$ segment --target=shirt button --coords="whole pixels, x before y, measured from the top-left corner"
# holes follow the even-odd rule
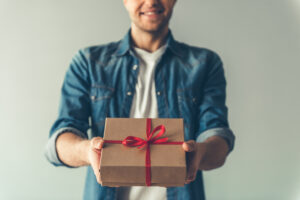
[[[133,94],[129,91],[128,93],[127,91],[127,95],[130,96]]]
[[[133,70],[135,70],[139,67],[136,65],[135,65],[133,66]]]
[[[159,92],[158,90],[157,95],[160,96],[161,94],[160,90]]]

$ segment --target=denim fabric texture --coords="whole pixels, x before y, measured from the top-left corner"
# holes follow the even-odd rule
[[[51,129],[48,145],[46,152],[47,159],[56,166],[67,166],[58,159],[55,149],[55,138],[64,132],[70,131],[82,137],[88,138],[87,130],[91,128],[91,137],[103,136],[106,117],[129,117],[132,101],[135,91],[135,86],[139,70],[139,60],[131,50],[131,39],[130,30],[122,40],[104,45],[90,47],[80,50],[73,58],[64,80],[58,117]],[[185,140],[194,140],[200,142],[214,135],[218,135],[226,139],[231,151],[234,145],[234,136],[229,127],[227,116],[227,108],[225,104],[226,92],[226,82],[222,62],[218,55],[210,50],[187,45],[174,40],[171,31],[169,31],[166,50],[155,70],[155,81],[159,118],[184,118]],[[167,200],[205,200],[202,174],[199,170],[195,181],[182,187],[167,188]],[[108,200],[116,198],[116,188],[103,187],[97,183],[92,168],[88,166],[84,196],[85,200],[98,199],[104,199]]]

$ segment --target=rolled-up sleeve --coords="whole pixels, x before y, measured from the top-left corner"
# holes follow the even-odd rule
[[[203,142],[209,138],[209,137],[216,136],[223,137],[221,138],[225,139],[229,147],[229,152],[233,150],[234,145],[235,137],[231,129],[229,128],[213,128],[208,130],[207,130],[203,132],[197,137],[196,142]]]
[[[87,131],[89,127],[90,105],[90,97],[89,93],[90,89],[90,82],[88,74],[87,61],[83,52],[84,51],[79,51],[74,57],[67,72],[66,73],[61,92],[61,97],[59,109],[58,117],[52,126],[50,132],[48,141],[45,148],[45,155],[49,162],[56,166],[68,166],[60,161],[57,153],[56,146],[56,141],[58,136],[66,132],[70,132],[75,134],[83,138],[87,138]]]
[[[224,71],[222,62],[218,55],[214,53],[212,53],[207,67],[207,71],[203,95],[201,101],[199,105],[198,125],[199,129],[197,135],[196,142],[202,142],[212,136],[219,136],[225,139],[228,144],[230,151],[232,151],[234,147],[235,137],[232,131],[229,127],[228,118],[228,110],[226,104],[226,80],[224,75]]]
[[[64,163],[59,159],[56,147],[56,141],[59,136],[64,133],[69,132],[70,132],[79,136],[83,138],[87,138],[85,134],[80,131],[79,130],[72,127],[64,127],[66,128],[62,128],[53,133],[48,140],[48,141],[45,148],[45,155],[48,161],[54,165],[57,166],[64,166],[71,167]]]

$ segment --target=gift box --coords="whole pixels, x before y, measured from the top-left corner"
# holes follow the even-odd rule
[[[107,118],[105,123],[104,138],[104,146],[101,155],[101,159],[100,174],[103,186],[163,186],[167,187],[180,186],[184,185],[186,174],[186,166],[185,153],[182,148],[182,144],[184,140],[184,136],[183,119],[176,119],[158,118],[154,119],[118,118]]]

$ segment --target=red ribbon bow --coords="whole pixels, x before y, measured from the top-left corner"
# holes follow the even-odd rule
[[[131,136],[126,137],[122,142],[123,145],[127,146],[134,147],[138,146],[138,149],[140,149],[147,145],[148,146],[151,144],[158,144],[165,143],[168,139],[167,137],[158,139],[161,136],[165,133],[165,127],[166,126],[162,125],[157,126],[151,133],[151,119],[147,119],[147,132],[146,130],[147,135],[147,139],[145,140],[141,138],[137,137]],[[157,135],[153,137],[154,133],[158,131],[159,131],[160,129],[160,131]]]
[[[161,136],[165,133],[165,125],[161,125],[157,126],[151,133],[151,119],[147,118],[147,126],[146,130],[147,138],[146,140],[143,139],[138,137],[130,136],[126,137],[123,141],[119,140],[104,140],[104,143],[107,143],[122,144],[126,146],[133,147],[138,147],[138,149],[141,149],[146,146],[146,157],[145,161],[146,173],[146,184],[147,186],[151,186],[151,168],[150,149],[150,145],[153,144],[181,144],[184,142],[166,142],[168,141],[168,137],[162,138],[158,138]],[[157,135],[153,137],[156,131],[160,131]]]

